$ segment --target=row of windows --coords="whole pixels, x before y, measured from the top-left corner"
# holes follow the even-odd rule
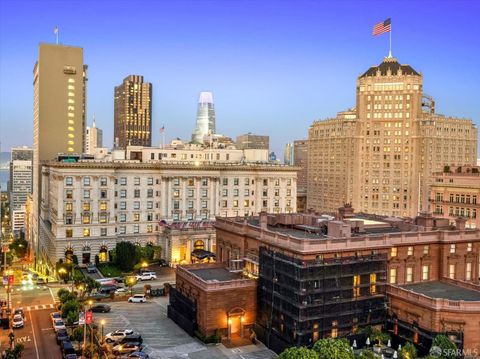
[[[392,247],[391,249],[390,256],[393,257],[397,257],[398,253],[398,247]],[[414,246],[408,246],[407,249],[407,256],[413,256],[414,254]],[[449,251],[449,253],[454,254],[456,253],[457,245],[455,244],[450,244]],[[429,249],[430,249],[429,245],[424,245],[423,248],[423,252],[422,250],[423,255],[428,255],[429,253]],[[473,250],[473,244],[474,243],[471,242],[467,243],[467,252],[472,252]]]
[[[414,275],[414,268],[410,266],[406,267],[405,278],[405,282],[410,283],[415,280]],[[471,262],[467,262],[465,268],[465,280],[469,281],[472,280],[473,266]],[[426,281],[430,280],[430,265],[423,265],[422,268],[421,280]],[[396,284],[398,279],[397,276],[397,268],[391,268],[389,275],[389,282],[392,284]],[[448,276],[451,280],[456,278],[456,264],[448,264]]]

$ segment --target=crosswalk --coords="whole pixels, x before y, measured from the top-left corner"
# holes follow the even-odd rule
[[[44,310],[47,309],[54,309],[55,307],[55,305],[53,304],[39,304],[41,305],[28,306],[25,308],[27,312],[28,311]]]

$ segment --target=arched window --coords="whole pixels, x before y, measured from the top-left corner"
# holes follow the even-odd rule
[[[205,245],[203,241],[202,240],[198,240],[194,242],[194,249],[197,250],[203,250],[205,249]]]
[[[101,246],[99,253],[99,262],[107,262],[108,260],[108,248],[105,246]]]

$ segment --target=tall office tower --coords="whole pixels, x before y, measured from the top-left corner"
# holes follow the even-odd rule
[[[334,212],[345,203],[351,203],[358,211],[386,215],[415,217],[417,213],[428,209],[429,186],[433,173],[441,170],[446,166],[475,165],[477,150],[477,130],[471,120],[448,117],[434,113],[434,100],[423,92],[423,76],[408,65],[402,65],[394,57],[387,57],[380,65],[372,67],[357,79],[356,107],[338,114],[336,118],[313,122],[309,130],[308,147],[308,175],[307,206],[319,211]]]
[[[32,192],[32,183],[33,177],[32,170],[33,152],[32,148],[22,147],[12,148],[11,153],[10,171],[9,190],[10,216],[13,232],[17,233],[24,228],[25,218],[25,205],[28,197]]]
[[[294,165],[294,146],[293,142],[290,142],[285,145],[284,154],[284,164],[287,165]]]
[[[308,140],[295,140],[293,144],[293,165],[300,167],[300,170],[297,175],[297,188],[301,190],[302,192],[306,192],[307,186],[308,162]]]
[[[249,132],[249,133],[242,135],[237,136],[236,145],[237,149],[245,150],[246,149],[264,149],[269,150],[269,136],[261,135],[256,135]]]
[[[86,134],[85,153],[90,154],[95,154],[97,148],[99,148],[103,147],[103,131],[100,129],[96,127],[96,126],[95,116],[93,119],[93,123],[92,127],[87,126],[86,130]]]
[[[41,43],[39,47],[38,58],[33,70],[34,102],[34,129],[33,152],[33,220],[31,236],[34,248],[37,253],[41,250],[39,238],[40,221],[38,221],[40,208],[41,176],[41,162],[55,158],[58,153],[74,154],[84,152],[86,97],[87,66],[83,64],[83,48],[76,47]]]
[[[196,126],[194,131],[192,135],[192,142],[203,143],[204,141],[204,136],[216,133],[215,114],[213,99],[213,94],[210,92],[201,92],[199,96],[198,106],[197,111]]]
[[[130,75],[125,78],[121,85],[115,87],[114,102],[114,142],[119,148],[124,148],[128,145],[141,146],[151,146],[152,116],[152,84],[144,81],[143,76],[137,75]]]

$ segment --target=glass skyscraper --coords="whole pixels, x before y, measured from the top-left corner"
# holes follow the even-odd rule
[[[212,134],[216,134],[215,117],[215,112],[213,100],[213,96],[211,92],[201,92],[199,97],[195,130],[192,135],[192,142],[203,143],[205,135]]]

